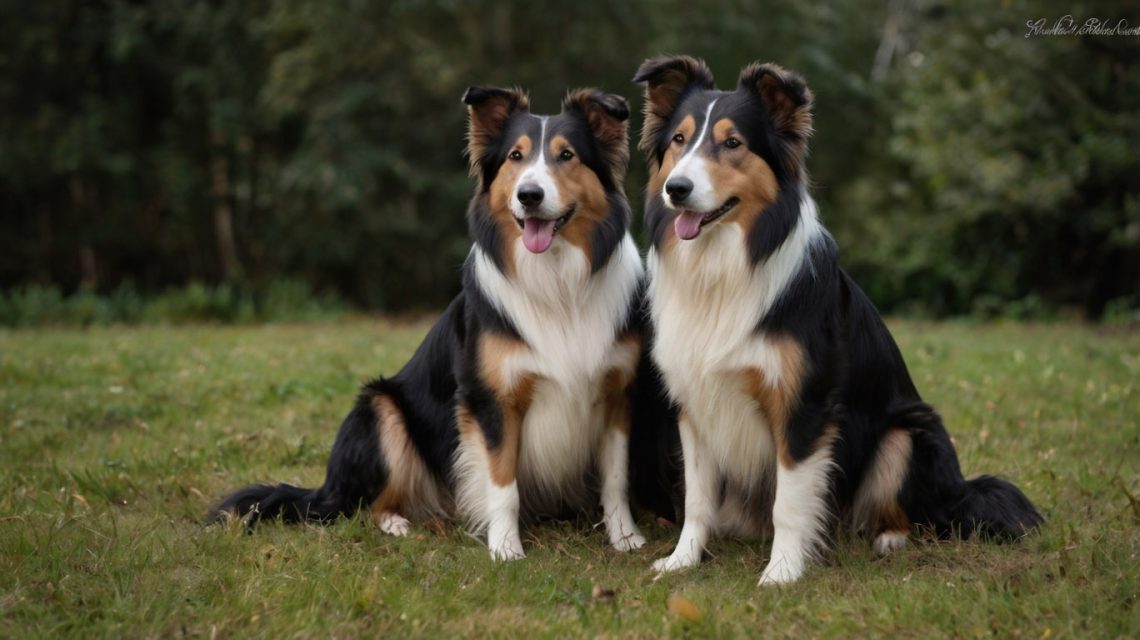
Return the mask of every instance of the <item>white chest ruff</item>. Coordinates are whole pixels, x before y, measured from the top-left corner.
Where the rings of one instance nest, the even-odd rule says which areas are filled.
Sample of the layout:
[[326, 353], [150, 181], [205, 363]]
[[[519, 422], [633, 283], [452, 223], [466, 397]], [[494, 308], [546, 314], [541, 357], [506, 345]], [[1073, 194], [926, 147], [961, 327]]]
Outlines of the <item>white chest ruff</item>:
[[631, 237], [627, 233], [604, 268], [591, 275], [591, 264], [580, 249], [558, 237], [546, 254], [532, 254], [523, 247], [520, 239], [515, 249], [515, 276], [509, 280], [480, 249], [474, 248], [476, 276], [483, 293], [503, 316], [511, 322], [528, 346], [533, 357], [517, 364], [520, 370], [553, 380], [572, 384], [583, 378], [592, 378], [602, 374], [618, 330], [627, 318], [632, 298], [644, 273], [639, 255]]
[[806, 255], [812, 242], [823, 233], [816, 218], [814, 204], [806, 199], [797, 228], [773, 255], [756, 267], [749, 264], [746, 240], [738, 224], [717, 224], [692, 241], [681, 241], [664, 255], [649, 252], [651, 310], [656, 334], [653, 356], [663, 374], [669, 393], [678, 403], [723, 472], [749, 485], [764, 475], [774, 457], [771, 433], [759, 408], [743, 386], [744, 374], [749, 368], [762, 371], [767, 384], [777, 384], [785, 373], [779, 348], [771, 339], [754, 329], [802, 269], [811, 267]]
[[627, 233], [606, 266], [592, 275], [589, 262], [579, 249], [557, 238], [548, 253], [534, 255], [520, 245], [516, 248], [515, 278], [508, 280], [485, 255], [476, 249], [476, 275], [483, 293], [514, 326], [528, 347], [503, 359], [500, 374], [508, 386], [532, 375], [536, 380], [532, 398], [521, 428], [518, 478], [522, 503], [541, 506], [577, 502], [586, 495], [584, 478], [588, 474], [604, 428], [603, 383], [606, 373], [615, 368], [632, 374], [639, 355], [635, 345], [618, 348], [616, 344], [617, 332], [626, 321], [632, 300], [644, 272], [633, 240]]

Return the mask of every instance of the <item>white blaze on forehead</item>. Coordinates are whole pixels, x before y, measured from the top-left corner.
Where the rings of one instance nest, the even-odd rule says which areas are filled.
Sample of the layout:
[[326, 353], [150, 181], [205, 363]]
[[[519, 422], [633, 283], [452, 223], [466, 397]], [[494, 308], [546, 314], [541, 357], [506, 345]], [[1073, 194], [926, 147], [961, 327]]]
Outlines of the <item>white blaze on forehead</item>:
[[532, 147], [533, 161], [520, 176], [513, 189], [509, 204], [512, 213], [519, 219], [524, 218], [526, 210], [518, 199], [517, 194], [519, 187], [525, 184], [535, 184], [543, 190], [544, 194], [543, 201], [534, 213], [543, 218], [554, 218], [562, 215], [562, 204], [559, 191], [546, 160], [546, 133], [548, 116], [540, 116], [540, 138], [538, 144]]
[[[683, 208], [702, 212], [712, 211], [722, 205], [715, 193], [715, 187], [710, 180], [706, 159], [697, 152], [708, 133], [711, 123], [711, 113], [717, 100], [713, 99], [707, 108], [704, 121], [698, 137], [686, 150], [665, 181], [666, 186], [670, 179], [681, 177], [689, 179], [693, 184], [693, 190], [683, 204]], [[663, 186], [662, 196], [666, 204], [673, 208], [682, 208], [673, 204]]]

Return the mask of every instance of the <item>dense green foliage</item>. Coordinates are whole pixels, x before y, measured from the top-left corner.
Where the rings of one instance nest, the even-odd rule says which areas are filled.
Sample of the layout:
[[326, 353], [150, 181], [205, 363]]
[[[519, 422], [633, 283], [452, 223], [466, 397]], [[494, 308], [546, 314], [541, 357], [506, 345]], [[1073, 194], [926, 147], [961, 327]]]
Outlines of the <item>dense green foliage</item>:
[[[886, 3], [688, 2], [656, 0], [505, 3], [438, 0], [388, 2], [275, 0], [34, 2], [0, 1], [0, 210], [0, 287], [33, 283], [106, 294], [126, 285], [146, 296], [196, 281], [262, 290], [279, 278], [292, 279], [374, 309], [437, 308], [457, 289], [456, 271], [467, 250], [463, 213], [471, 187], [461, 154], [465, 115], [458, 98], [469, 83], [519, 84], [530, 89], [536, 110], [552, 111], [565, 88], [590, 84], [640, 100], [629, 79], [641, 59], [664, 52], [687, 52], [707, 58], [723, 86], [732, 86], [742, 63], [771, 59], [804, 73], [817, 96], [817, 132], [810, 166], [826, 221], [840, 240], [846, 263], [880, 305], [939, 313], [1028, 311], [1077, 305], [1097, 317], [1111, 300], [1119, 308], [1140, 304], [1140, 37], [1084, 36], [1024, 38], [1027, 19], [1062, 17], [1140, 18], [1082, 3], [896, 1]], [[626, 188], [638, 209], [646, 170], [637, 158]]]
[[101, 326], [123, 324], [180, 324], [203, 323], [296, 322], [336, 319], [346, 311], [345, 303], [333, 294], [316, 295], [303, 281], [273, 280], [261, 289], [227, 282], [211, 287], [195, 281], [182, 288], [173, 288], [156, 295], [143, 295], [128, 281], [103, 296], [85, 288], [65, 297], [58, 288], [35, 285], [22, 286], [0, 294], [0, 325], [15, 327], [76, 326]]
[[[716, 541], [702, 567], [653, 581], [650, 562], [670, 552], [679, 532], [642, 521], [647, 547], [622, 556], [606, 548], [604, 534], [588, 522], [542, 525], [525, 532], [526, 560], [493, 566], [484, 547], [455, 527], [417, 527], [403, 540], [383, 535], [364, 517], [322, 528], [266, 525], [252, 535], [198, 525], [211, 501], [239, 485], [257, 481], [320, 482], [335, 430], [362, 377], [394, 373], [413, 352], [428, 326], [357, 322], [307, 326], [0, 330], [0, 591], [0, 636], [7, 638], [204, 637], [649, 637], [1136, 638], [1140, 633], [1138, 554], [1140, 550], [1140, 385], [1140, 335], [1071, 326], [895, 324], [893, 328], [919, 386], [945, 416], [967, 473], [998, 472], [1018, 482], [1048, 519], [1041, 533], [1014, 545], [915, 542], [885, 559], [875, 558], [866, 539], [841, 538], [827, 561], [790, 587], [759, 589], [756, 584], [771, 541]], [[692, 623], [670, 614], [665, 602], [672, 593], [689, 598], [703, 616]]]

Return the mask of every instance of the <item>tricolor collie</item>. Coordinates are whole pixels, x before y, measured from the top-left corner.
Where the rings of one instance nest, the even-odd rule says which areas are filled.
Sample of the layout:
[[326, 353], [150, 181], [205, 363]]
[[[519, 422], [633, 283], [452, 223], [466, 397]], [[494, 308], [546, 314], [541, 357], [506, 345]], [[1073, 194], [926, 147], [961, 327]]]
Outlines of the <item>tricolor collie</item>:
[[642, 147], [650, 164], [645, 219], [652, 246], [649, 256], [651, 317], [657, 340], [651, 352], [679, 409], [685, 485], [684, 524], [675, 552], [653, 565], [660, 572], [698, 565], [709, 535], [756, 530], [770, 523], [774, 530], [770, 559], [759, 580], [763, 584], [796, 581], [823, 543], [831, 523], [841, 517], [872, 537], [880, 554], [902, 546], [915, 524], [928, 526], [942, 535], [977, 532], [986, 537], [1017, 538], [1043, 521], [1033, 506], [1014, 484], [990, 476], [964, 480], [953, 446], [936, 412], [919, 397], [895, 343], [871, 302], [838, 265], [835, 243], [818, 220], [816, 207], [808, 193], [804, 164], [812, 122], [811, 93], [801, 78], [769, 63], [746, 66], [734, 91], [718, 91], [707, 65], [688, 56], [647, 60], [634, 79], [647, 85]]
[[312, 490], [288, 485], [256, 485], [237, 491], [215, 508], [215, 513], [242, 517], [325, 520], [366, 507], [382, 531], [403, 536], [412, 522], [461, 516], [485, 536], [492, 558], [499, 560], [521, 558], [520, 521], [583, 509], [599, 495], [609, 542], [618, 550], [636, 549], [645, 543], [632, 518], [627, 495], [631, 392], [641, 350], [638, 313], [644, 268], [628, 230], [631, 212], [621, 184], [628, 164], [628, 106], [624, 98], [591, 90], [568, 92], [558, 116], [531, 115], [527, 96], [519, 90], [473, 87], [463, 97], [469, 111], [468, 153], [476, 190], [466, 215], [474, 245], [462, 270], [462, 289], [400, 373], [368, 383], [342, 425], [332, 450], [323, 486]]

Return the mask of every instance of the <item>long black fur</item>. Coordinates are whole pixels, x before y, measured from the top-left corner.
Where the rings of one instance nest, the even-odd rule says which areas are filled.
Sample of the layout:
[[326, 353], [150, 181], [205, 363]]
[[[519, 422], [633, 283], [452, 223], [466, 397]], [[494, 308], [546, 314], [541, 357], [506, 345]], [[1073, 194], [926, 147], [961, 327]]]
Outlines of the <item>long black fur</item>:
[[[831, 474], [832, 497], [839, 512], [849, 508], [885, 437], [891, 429], [905, 429], [912, 439], [911, 456], [898, 501], [911, 523], [928, 527], [941, 536], [978, 534], [987, 539], [1015, 539], [1040, 526], [1044, 520], [1023, 492], [1010, 482], [989, 475], [967, 480], [963, 477], [954, 447], [938, 413], [921, 399], [898, 348], [874, 305], [839, 265], [838, 248], [826, 232], [810, 246], [805, 266], [760, 321], [755, 332], [794, 338], [806, 355], [806, 369], [786, 432], [791, 457], [799, 462], [816, 452], [820, 438], [831, 424], [840, 428], [831, 453], [839, 472]], [[677, 125], [689, 114], [702, 122], [710, 101], [717, 100], [712, 118], [729, 117], [746, 138], [750, 150], [766, 160], [779, 186], [778, 198], [761, 213], [746, 238], [750, 264], [760, 265], [795, 232], [808, 182], [803, 166], [810, 119], [811, 92], [800, 77], [771, 65], [751, 65], [743, 71], [735, 92], [716, 91], [705, 63], [684, 56], [646, 61], [633, 80], [646, 83], [650, 101], [662, 83], [673, 85], [667, 95], [676, 96], [672, 106], [647, 104], [642, 146], [653, 169], [660, 165]], [[666, 206], [661, 193], [645, 193], [646, 230], [657, 251], [662, 251], [677, 212]], [[755, 87], [764, 78], [785, 92], [783, 100], [769, 104]], [[790, 113], [773, 113], [773, 104], [794, 110]]]
[[[319, 488], [301, 488], [286, 484], [256, 484], [240, 489], [217, 503], [206, 517], [211, 523], [238, 516], [251, 526], [261, 520], [278, 518], [287, 523], [310, 521], [325, 523], [368, 507], [382, 494], [388, 480], [377, 427], [386, 417], [377, 414], [377, 397], [387, 397], [398, 411], [414, 449], [435, 481], [453, 491], [452, 473], [459, 436], [455, 409], [461, 403], [476, 417], [488, 445], [494, 448], [502, 437], [502, 421], [494, 395], [480, 377], [477, 354], [479, 336], [488, 332], [518, 340], [519, 333], [482, 293], [471, 256], [461, 268], [462, 290], [434, 325], [411, 359], [395, 376], [378, 378], [364, 385], [353, 408], [342, 423], [328, 461], [325, 481]], [[472, 87], [463, 98], [468, 105], [490, 105], [502, 129], [499, 136], [473, 131], [470, 140], [471, 165], [478, 184], [465, 216], [474, 244], [504, 269], [500, 231], [489, 212], [489, 189], [508, 151], [504, 142], [513, 130], [537, 126], [538, 118], [529, 114], [527, 97], [520, 90]], [[677, 442], [676, 420], [655, 376], [646, 376], [629, 391], [634, 402], [631, 430], [631, 485], [635, 500], [665, 517], [675, 519], [672, 492], [678, 483], [676, 472], [670, 476], [669, 463], [656, 461], [660, 437]], [[608, 262], [626, 231], [632, 216], [618, 176], [612, 175], [618, 162], [624, 165], [620, 150], [605, 150], [582, 129], [586, 117], [568, 102], [563, 114], [549, 118], [549, 127], [571, 140], [584, 162], [596, 171], [606, 191], [610, 215], [595, 231], [591, 251], [595, 271]], [[624, 334], [645, 330], [641, 296], [633, 297]], [[624, 99], [599, 93], [590, 96], [611, 113], [624, 107]]]

